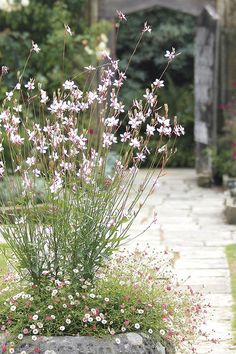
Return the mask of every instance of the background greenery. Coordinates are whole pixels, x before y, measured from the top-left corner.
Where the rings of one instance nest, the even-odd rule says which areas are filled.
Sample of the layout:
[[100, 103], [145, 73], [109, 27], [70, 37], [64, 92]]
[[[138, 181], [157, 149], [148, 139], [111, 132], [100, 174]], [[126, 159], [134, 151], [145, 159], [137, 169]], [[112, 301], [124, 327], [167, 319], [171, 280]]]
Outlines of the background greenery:
[[[92, 48], [96, 46], [99, 34], [107, 29], [107, 24], [101, 23], [92, 27], [88, 27], [88, 9], [87, 4], [88, 0], [49, 0], [43, 1], [31, 0], [28, 6], [22, 7], [20, 11], [0, 11], [0, 65], [5, 65], [10, 68], [10, 72], [7, 77], [8, 87], [13, 88], [16, 82], [16, 72], [24, 67], [25, 62], [32, 44], [32, 40], [38, 44], [41, 49], [40, 53], [32, 57], [25, 73], [25, 79], [32, 77], [37, 79], [45, 85], [50, 94], [66, 78], [70, 78], [77, 74], [83, 66], [90, 64], [95, 61], [95, 56], [85, 51], [85, 46]], [[65, 61], [63, 65], [64, 40], [65, 36], [64, 24], [68, 24], [73, 32], [73, 39], [68, 35], [66, 39]], [[6, 87], [3, 84], [0, 89], [0, 93], [6, 91]]]
[[143, 41], [133, 59], [127, 74], [128, 79], [122, 91], [123, 100], [127, 103], [131, 103], [133, 98], [137, 96], [137, 92], [142, 97], [144, 89], [153, 81], [160, 76], [166, 64], [166, 59], [164, 58], [165, 50], [170, 50], [172, 46], [182, 54], [172, 64], [164, 78], [166, 85], [160, 92], [160, 104], [168, 103], [171, 116], [177, 115], [180, 124], [184, 125], [187, 134], [179, 140], [177, 144], [178, 152], [171, 162], [172, 166], [194, 166], [194, 148], [193, 131], [194, 113], [193, 80], [194, 76], [193, 69], [193, 49], [195, 26], [195, 20], [190, 16], [169, 10], [157, 8], [147, 11], [139, 12], [128, 16], [128, 22], [122, 25], [119, 31], [117, 49], [117, 57], [121, 59], [120, 64], [121, 68], [125, 69], [129, 57], [137, 40], [137, 36], [142, 28], [146, 20], [152, 27], [152, 35], [144, 36]]

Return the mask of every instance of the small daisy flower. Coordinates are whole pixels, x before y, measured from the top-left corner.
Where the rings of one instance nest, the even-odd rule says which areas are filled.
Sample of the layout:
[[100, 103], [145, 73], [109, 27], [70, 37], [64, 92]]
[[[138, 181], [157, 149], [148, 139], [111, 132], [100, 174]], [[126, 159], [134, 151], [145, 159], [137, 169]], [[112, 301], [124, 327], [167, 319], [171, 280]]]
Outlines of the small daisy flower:
[[67, 324], [71, 324], [71, 319], [67, 318], [66, 321]]
[[59, 330], [60, 328], [60, 331], [64, 331], [65, 330], [65, 326], [60, 326]]
[[20, 333], [17, 338], [20, 340], [24, 339], [23, 338], [23, 335], [24, 334]]
[[153, 330], [150, 328], [148, 331], [149, 334], [153, 334]]
[[119, 338], [116, 338], [115, 340], [117, 345], [118, 343], [118, 346], [121, 342]]
[[33, 320], [38, 320], [38, 315], [34, 314], [36, 315], [33, 315], [32, 319], [33, 317]]
[[38, 340], [37, 339], [37, 336], [35, 335], [34, 335], [30, 338], [34, 341]]
[[16, 310], [16, 306], [14, 305], [13, 305], [10, 307], [10, 311], [14, 312]]
[[140, 324], [139, 323], [135, 323], [134, 327], [136, 328], [134, 329], [138, 329], [136, 330], [140, 329]]
[[161, 329], [160, 331], [160, 335], [164, 336], [165, 334], [165, 330]]

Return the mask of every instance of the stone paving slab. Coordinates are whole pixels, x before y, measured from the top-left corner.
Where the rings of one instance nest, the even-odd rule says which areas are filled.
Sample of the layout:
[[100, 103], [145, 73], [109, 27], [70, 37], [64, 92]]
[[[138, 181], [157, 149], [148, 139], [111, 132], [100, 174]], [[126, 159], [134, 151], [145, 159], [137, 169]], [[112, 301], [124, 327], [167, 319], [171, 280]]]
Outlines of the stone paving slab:
[[[213, 309], [206, 326], [209, 329], [215, 329], [217, 338], [221, 338], [219, 345], [203, 342], [198, 344], [198, 353], [203, 354], [211, 352], [215, 354], [236, 354], [236, 348], [232, 348], [231, 341], [231, 322], [232, 314], [231, 310], [232, 300], [228, 267], [224, 249], [226, 245], [236, 241], [236, 226], [226, 225], [223, 212], [224, 204], [223, 192], [218, 188], [203, 189], [197, 186], [195, 170], [189, 169], [169, 169], [159, 181], [159, 186], [150, 198], [144, 210], [147, 217], [142, 213], [143, 220], [150, 220], [153, 208], [157, 211], [158, 219], [158, 227], [149, 231], [138, 239], [139, 243], [144, 246], [146, 241], [154, 248], [159, 249], [161, 241], [162, 248], [174, 252], [177, 256], [175, 267], [178, 276], [185, 279], [185, 283], [191, 285], [196, 291], [203, 291], [206, 295], [206, 300], [210, 301]], [[145, 175], [145, 171], [141, 171], [139, 178]], [[136, 222], [135, 229], [139, 228]]]

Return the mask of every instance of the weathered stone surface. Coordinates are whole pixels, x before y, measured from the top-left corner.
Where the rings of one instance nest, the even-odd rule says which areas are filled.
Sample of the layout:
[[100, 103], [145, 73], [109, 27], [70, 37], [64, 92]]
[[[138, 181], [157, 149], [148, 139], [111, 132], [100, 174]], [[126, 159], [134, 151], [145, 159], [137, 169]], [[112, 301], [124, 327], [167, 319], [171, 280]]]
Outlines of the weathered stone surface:
[[226, 196], [225, 205], [225, 213], [226, 219], [229, 224], [236, 224], [236, 204], [234, 198], [230, 197], [231, 196]]
[[176, 351], [170, 348], [166, 349], [159, 343], [155, 344], [149, 339], [145, 335], [141, 335], [136, 333], [130, 333], [126, 334], [123, 334], [112, 337], [100, 338], [79, 336], [71, 337], [73, 336], [57, 337], [43, 337], [41, 341], [33, 342], [30, 340], [22, 342], [18, 347], [15, 352], [17, 354], [24, 350], [29, 354], [35, 353], [34, 348], [39, 347], [41, 354], [174, 354]]

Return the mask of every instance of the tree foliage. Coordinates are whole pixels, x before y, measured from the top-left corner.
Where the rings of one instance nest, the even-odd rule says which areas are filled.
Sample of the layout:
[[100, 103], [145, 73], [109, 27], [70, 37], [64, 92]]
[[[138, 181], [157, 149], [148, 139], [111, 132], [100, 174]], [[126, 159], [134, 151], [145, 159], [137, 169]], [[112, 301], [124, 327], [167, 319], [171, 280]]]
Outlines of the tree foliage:
[[120, 65], [125, 70], [127, 63], [127, 59], [132, 52], [137, 39], [137, 34], [142, 30], [145, 20], [152, 26], [152, 34], [144, 37], [141, 45], [138, 49], [133, 58], [127, 73], [128, 80], [122, 91], [122, 95], [125, 102], [129, 104], [138, 93], [141, 99], [147, 82], [152, 82], [159, 77], [166, 64], [165, 51], [173, 47], [182, 54], [172, 63], [164, 77], [165, 82], [165, 86], [160, 92], [160, 101], [168, 103], [170, 115], [177, 115], [180, 123], [184, 125], [186, 130], [186, 136], [181, 139], [181, 145], [177, 143], [178, 152], [173, 160], [173, 165], [182, 166], [193, 166], [194, 160], [193, 125], [194, 118], [193, 107], [194, 103], [193, 98], [193, 49], [195, 24], [194, 20], [191, 16], [169, 10], [158, 8], [153, 9], [136, 13], [128, 16], [128, 22], [122, 25], [119, 30], [117, 48], [117, 56], [121, 60]]

